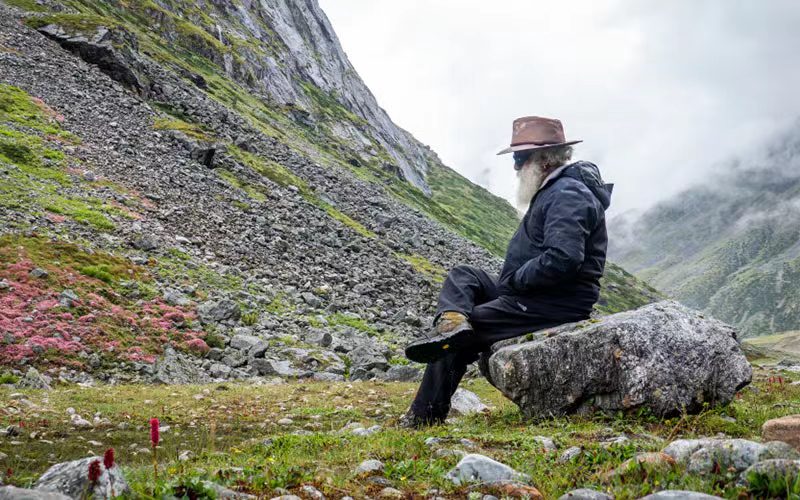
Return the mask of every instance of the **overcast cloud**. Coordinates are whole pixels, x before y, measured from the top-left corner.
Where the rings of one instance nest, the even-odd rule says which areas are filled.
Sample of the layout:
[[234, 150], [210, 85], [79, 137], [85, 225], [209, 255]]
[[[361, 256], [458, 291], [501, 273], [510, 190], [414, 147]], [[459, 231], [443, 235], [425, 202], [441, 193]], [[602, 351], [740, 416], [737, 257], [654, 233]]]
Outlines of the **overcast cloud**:
[[755, 147], [800, 116], [800, 3], [796, 0], [672, 0], [665, 2], [590, 0], [565, 2], [518, 0], [491, 2], [484, 0], [320, 0], [354, 66], [394, 121], [438, 152], [446, 164], [503, 197], [513, 199], [514, 179], [509, 156], [494, 156], [510, 139], [511, 121], [518, 116], [533, 114], [561, 118], [568, 137], [586, 140], [576, 148], [577, 157], [597, 162], [607, 181], [616, 183], [613, 211], [645, 207], [702, 179], [715, 163]]

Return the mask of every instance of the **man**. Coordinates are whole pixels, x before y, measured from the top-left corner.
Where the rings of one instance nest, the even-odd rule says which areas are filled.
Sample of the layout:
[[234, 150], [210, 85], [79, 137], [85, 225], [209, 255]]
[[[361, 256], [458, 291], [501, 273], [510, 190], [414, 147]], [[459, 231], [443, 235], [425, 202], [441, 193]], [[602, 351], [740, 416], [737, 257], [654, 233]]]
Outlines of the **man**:
[[571, 163], [572, 145], [582, 141], [566, 141], [561, 121], [540, 117], [523, 117], [514, 121], [511, 146], [497, 154], [514, 153], [514, 165], [519, 181], [518, 204], [524, 215], [520, 225], [509, 244], [501, 274], [497, 278], [480, 269], [464, 265], [458, 266], [450, 271], [441, 291], [433, 331], [426, 337], [406, 347], [406, 355], [411, 360], [428, 364], [416, 398], [400, 424], [414, 428], [443, 422], [449, 411], [451, 398], [468, 366], [495, 342], [564, 323], [587, 319], [598, 297], [606, 256], [607, 240], [605, 218], [613, 185], [603, 183], [598, 168], [592, 163], [580, 161]]

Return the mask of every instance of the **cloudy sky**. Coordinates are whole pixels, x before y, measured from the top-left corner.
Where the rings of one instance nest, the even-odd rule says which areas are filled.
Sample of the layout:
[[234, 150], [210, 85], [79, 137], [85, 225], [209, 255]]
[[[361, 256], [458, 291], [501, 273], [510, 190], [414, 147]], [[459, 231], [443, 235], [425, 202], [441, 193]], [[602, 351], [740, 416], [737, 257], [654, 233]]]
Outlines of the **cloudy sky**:
[[578, 157], [598, 163], [607, 181], [615, 183], [614, 212], [647, 206], [691, 184], [705, 180], [711, 167], [727, 158], [751, 150], [800, 116], [800, 3], [796, 0], [673, 0], [666, 2], [575, 0], [568, 2], [517, 0], [490, 2], [483, 0], [320, 0], [354, 66], [395, 122], [435, 149], [448, 165], [500, 195], [513, 199], [514, 179], [509, 157], [495, 155], [510, 139], [511, 122], [515, 117], [532, 114], [562, 118], [568, 138], [585, 139], [576, 151]]

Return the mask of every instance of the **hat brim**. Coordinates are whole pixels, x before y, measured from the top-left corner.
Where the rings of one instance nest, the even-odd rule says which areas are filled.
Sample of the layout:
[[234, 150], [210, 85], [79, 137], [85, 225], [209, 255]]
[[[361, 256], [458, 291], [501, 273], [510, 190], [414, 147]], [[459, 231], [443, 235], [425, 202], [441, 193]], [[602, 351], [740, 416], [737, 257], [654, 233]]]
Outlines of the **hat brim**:
[[527, 144], [522, 144], [509, 147], [498, 152], [497, 155], [501, 155], [519, 151], [546, 149], [567, 146], [583, 142], [582, 140], [576, 140], [574, 141], [569, 141], [561, 143], [543, 145]]

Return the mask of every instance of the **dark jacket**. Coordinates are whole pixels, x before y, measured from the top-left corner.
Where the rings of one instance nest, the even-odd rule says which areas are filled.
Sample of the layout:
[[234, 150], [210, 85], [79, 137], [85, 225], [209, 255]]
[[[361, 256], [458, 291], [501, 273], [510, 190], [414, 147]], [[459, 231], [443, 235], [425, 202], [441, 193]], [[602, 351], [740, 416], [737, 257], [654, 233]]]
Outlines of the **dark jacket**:
[[500, 294], [512, 297], [520, 308], [533, 308], [545, 316], [571, 318], [588, 315], [599, 296], [600, 279], [603, 274], [606, 257], [607, 240], [605, 212], [609, 205], [613, 185], [603, 183], [598, 168], [592, 163], [580, 161], [569, 165], [554, 178], [547, 181], [535, 195], [518, 229], [509, 244], [503, 269], [500, 276]]

